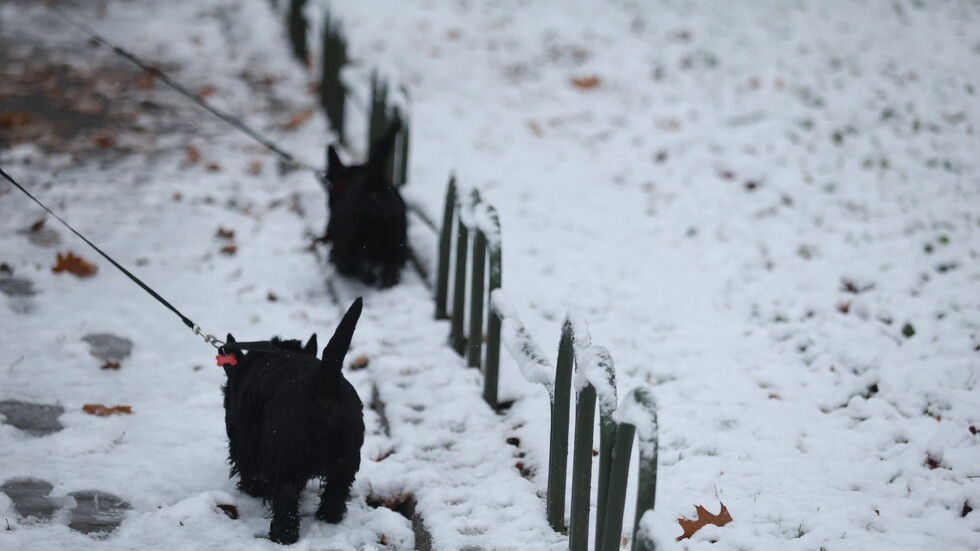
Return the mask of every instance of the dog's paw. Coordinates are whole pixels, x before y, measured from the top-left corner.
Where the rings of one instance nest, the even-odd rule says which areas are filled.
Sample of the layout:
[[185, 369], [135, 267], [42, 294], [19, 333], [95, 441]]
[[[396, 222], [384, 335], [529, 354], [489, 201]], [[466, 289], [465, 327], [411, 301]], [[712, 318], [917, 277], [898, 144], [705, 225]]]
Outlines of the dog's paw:
[[347, 507], [345, 502], [335, 502], [329, 503], [322, 500], [315, 514], [315, 518], [321, 521], [333, 524], [340, 522], [345, 516]]
[[274, 519], [270, 528], [269, 537], [271, 541], [280, 544], [292, 544], [297, 542], [299, 538], [299, 525], [298, 518], [295, 522], [277, 523]]

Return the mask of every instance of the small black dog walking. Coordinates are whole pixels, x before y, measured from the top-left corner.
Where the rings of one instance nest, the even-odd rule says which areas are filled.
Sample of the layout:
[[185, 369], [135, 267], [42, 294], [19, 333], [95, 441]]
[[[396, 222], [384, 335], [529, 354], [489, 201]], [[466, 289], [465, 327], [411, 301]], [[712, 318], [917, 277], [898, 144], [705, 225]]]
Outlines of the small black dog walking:
[[385, 169], [388, 157], [401, 126], [401, 121], [396, 118], [384, 135], [375, 142], [366, 164], [344, 166], [332, 145], [328, 149], [326, 178], [324, 184], [327, 188], [330, 215], [323, 241], [333, 243], [328, 257], [342, 275], [359, 277], [366, 284], [373, 284], [380, 278], [380, 287], [389, 287], [398, 283], [401, 270], [408, 259], [406, 206], [396, 187], [386, 178]]
[[[271, 540], [281, 544], [295, 543], [299, 536], [300, 520], [298, 509], [300, 495], [310, 479], [321, 478], [320, 502], [315, 517], [334, 524], [344, 517], [350, 489], [360, 465], [360, 449], [363, 443], [365, 429], [362, 404], [354, 388], [340, 373], [362, 308], [362, 299], [357, 298], [346, 313], [319, 359], [315, 333], [304, 348], [298, 340], [272, 341], [281, 351], [234, 352], [236, 364], [224, 366], [228, 379], [223, 390], [232, 477], [240, 475], [239, 488], [250, 496], [263, 498], [273, 508], [269, 535]], [[236, 343], [230, 333], [226, 344]]]

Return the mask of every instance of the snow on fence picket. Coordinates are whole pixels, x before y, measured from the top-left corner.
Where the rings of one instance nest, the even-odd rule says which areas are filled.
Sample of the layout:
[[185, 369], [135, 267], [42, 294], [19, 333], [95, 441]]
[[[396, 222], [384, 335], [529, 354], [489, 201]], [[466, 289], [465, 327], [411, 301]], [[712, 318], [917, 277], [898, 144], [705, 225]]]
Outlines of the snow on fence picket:
[[[569, 532], [569, 550], [584, 551], [588, 549], [593, 443], [596, 407], [598, 402], [600, 434], [595, 542], [595, 551], [612, 551], [619, 548], [634, 435], [638, 436], [640, 462], [635, 520], [632, 527], [634, 551], [653, 551], [654, 542], [646, 530], [639, 531], [641, 517], [655, 506], [658, 436], [656, 401], [648, 388], [632, 389], [617, 408], [615, 368], [608, 349], [593, 345], [586, 320], [572, 311], [563, 321], [556, 366], [552, 366], [540, 346], [525, 328], [501, 288], [502, 282], [500, 226], [495, 209], [484, 201], [476, 188], [461, 189], [453, 177], [448, 186], [440, 240], [436, 292], [436, 319], [451, 319], [450, 344], [460, 355], [466, 356], [469, 367], [484, 368], [484, 398], [491, 407], [498, 408], [497, 390], [499, 375], [499, 349], [504, 343], [526, 381], [546, 386], [551, 402], [551, 423], [546, 508], [549, 523], [555, 531], [565, 531], [564, 522], [571, 393], [575, 389], [576, 405]], [[468, 272], [470, 276], [469, 330], [463, 333]], [[452, 310], [447, 308], [451, 275], [453, 282]], [[490, 304], [484, 317], [484, 305], [487, 298]], [[489, 272], [489, 284], [485, 284], [485, 272]]]

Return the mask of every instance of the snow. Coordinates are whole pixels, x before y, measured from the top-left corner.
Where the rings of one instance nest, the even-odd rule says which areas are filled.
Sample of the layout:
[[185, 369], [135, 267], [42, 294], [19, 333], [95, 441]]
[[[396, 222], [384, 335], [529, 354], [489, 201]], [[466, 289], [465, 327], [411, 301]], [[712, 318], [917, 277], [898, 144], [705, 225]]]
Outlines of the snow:
[[581, 353], [576, 353], [578, 367], [573, 381], [576, 392], [580, 392], [590, 384], [596, 391], [597, 401], [601, 413], [605, 416], [612, 415], [617, 408], [617, 400], [615, 366], [609, 350], [601, 346], [591, 346]]
[[658, 434], [659, 430], [657, 418], [657, 405], [655, 397], [648, 388], [638, 387], [631, 390], [624, 398], [622, 402], [613, 414], [613, 420], [620, 424], [628, 424], [635, 427], [638, 440], [640, 453], [645, 457], [652, 457], [656, 455], [658, 447]]
[[517, 364], [524, 379], [529, 382], [543, 385], [548, 391], [549, 395], [553, 398], [555, 390], [555, 365], [548, 359], [538, 343], [526, 329], [512, 306], [501, 289], [496, 289], [491, 294], [491, 306], [496, 314], [501, 318], [501, 341]]
[[[666, 550], [979, 549], [980, 382], [980, 101], [980, 10], [975, 3], [950, 0], [880, 3], [542, 0], [538, 2], [310, 1], [312, 38], [329, 6], [350, 40], [347, 160], [363, 160], [367, 122], [362, 111], [372, 68], [379, 67], [410, 89], [412, 148], [407, 195], [431, 220], [440, 220], [449, 173], [499, 214], [505, 283], [493, 306], [505, 314], [505, 340], [518, 352], [536, 340], [531, 358], [501, 360], [501, 395], [516, 402], [498, 414], [480, 401], [480, 378], [445, 346], [448, 324], [432, 320], [431, 293], [411, 271], [397, 288], [379, 291], [341, 282], [306, 245], [326, 223], [324, 191], [307, 171], [280, 171], [274, 155], [164, 87], [137, 88], [136, 72], [31, 1], [0, 2], [0, 95], [33, 66], [53, 61], [79, 69], [61, 95], [70, 98], [87, 81], [112, 102], [112, 124], [2, 147], [0, 166], [210, 333], [247, 340], [330, 334], [350, 300], [363, 293], [366, 305], [349, 358], [369, 357], [366, 369], [344, 371], [367, 405], [376, 385], [391, 429], [386, 435], [378, 411], [365, 409], [368, 434], [348, 516], [339, 526], [316, 522], [313, 485], [304, 494], [300, 549], [412, 549], [416, 543], [411, 523], [396, 512], [367, 505], [368, 498], [414, 494], [438, 549], [559, 549], [568, 541], [546, 527], [542, 499], [547, 467], [548, 393], [522, 376], [544, 384], [565, 311], [615, 358], [617, 393], [641, 387], [656, 395], [660, 458], [657, 506], [642, 522]], [[29, 229], [43, 213], [5, 183], [0, 188], [0, 259], [20, 282], [1, 286], [0, 399], [61, 405], [63, 431], [37, 438], [0, 423], [0, 482], [29, 475], [50, 482], [60, 509], [50, 521], [20, 518], [1, 492], [0, 549], [272, 549], [263, 504], [238, 492], [228, 477], [219, 370], [210, 347], [50, 218], [37, 233]], [[207, 100], [245, 120], [305, 163], [320, 165], [331, 136], [321, 115], [288, 130], [290, 116], [317, 107], [311, 77], [291, 56], [280, 15], [262, 0], [66, 3], [66, 13], [154, 63], [194, 92], [213, 86]], [[99, 540], [68, 529], [69, 493], [93, 488], [120, 496], [132, 506], [113, 535]], [[94, 334], [116, 335], [134, 343], [119, 370], [104, 370], [82, 338]], [[735, 520], [724, 527], [707, 527], [680, 543], [676, 519], [721, 501]], [[70, 250], [100, 265], [89, 280], [50, 273], [56, 253]], [[415, 216], [409, 233], [424, 265], [433, 265], [436, 238]], [[595, 384], [605, 357], [597, 344], [578, 354], [580, 373]], [[85, 403], [133, 406], [132, 416], [92, 417], [80, 410]], [[239, 506], [238, 521], [214, 508], [225, 499]], [[636, 486], [630, 485], [624, 518], [632, 519]], [[59, 98], [39, 77], [37, 98]], [[91, 145], [106, 133], [116, 138], [107, 150]], [[486, 210], [467, 220], [486, 231]], [[219, 228], [235, 231], [232, 240], [215, 237]], [[572, 83], [595, 76], [594, 88]]]

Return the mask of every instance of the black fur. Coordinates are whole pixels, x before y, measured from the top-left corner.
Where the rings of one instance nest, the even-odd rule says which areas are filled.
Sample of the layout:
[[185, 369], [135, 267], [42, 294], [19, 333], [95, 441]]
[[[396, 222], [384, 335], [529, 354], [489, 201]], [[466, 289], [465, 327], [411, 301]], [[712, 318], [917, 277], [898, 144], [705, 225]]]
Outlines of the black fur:
[[385, 166], [401, 124], [397, 118], [385, 133], [374, 145], [367, 163], [360, 165], [344, 166], [332, 145], [328, 150], [326, 181], [330, 216], [323, 240], [332, 242], [329, 259], [343, 275], [360, 277], [365, 283], [372, 284], [380, 278], [380, 285], [388, 288], [400, 280], [400, 272], [408, 258], [406, 206], [398, 191], [385, 176]]
[[[239, 488], [249, 495], [263, 498], [273, 508], [269, 537], [276, 543], [292, 543], [298, 540], [300, 523], [298, 508], [300, 494], [310, 479], [321, 478], [320, 503], [315, 517], [334, 524], [343, 518], [350, 489], [360, 465], [360, 452], [365, 432], [362, 404], [354, 388], [342, 375], [341, 368], [362, 308], [362, 300], [358, 298], [345, 315], [323, 352], [322, 360], [316, 357], [316, 335], [312, 336], [305, 349], [298, 340], [272, 340], [283, 352], [235, 352], [237, 365], [225, 365], [227, 384], [223, 389], [232, 476], [240, 475]], [[235, 343], [229, 333], [227, 343]]]

